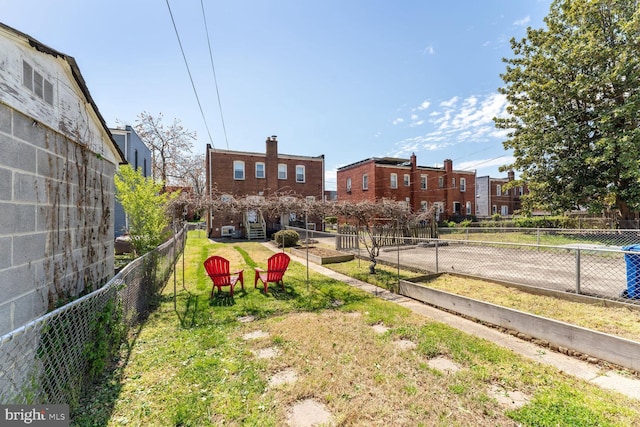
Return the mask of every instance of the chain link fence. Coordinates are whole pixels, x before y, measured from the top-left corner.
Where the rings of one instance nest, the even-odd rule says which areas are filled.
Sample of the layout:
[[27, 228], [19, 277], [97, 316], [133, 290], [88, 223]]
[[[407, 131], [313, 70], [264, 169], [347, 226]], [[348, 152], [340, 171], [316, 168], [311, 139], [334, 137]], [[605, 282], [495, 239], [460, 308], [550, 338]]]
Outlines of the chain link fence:
[[11, 332], [0, 337], [0, 402], [7, 404], [69, 404], [72, 412], [76, 408], [84, 390], [104, 369], [126, 338], [130, 328], [144, 320], [158, 302], [160, 291], [167, 281], [178, 257], [183, 251], [187, 235], [185, 227], [171, 239], [153, 251], [135, 260], [129, 264], [104, 286]]
[[[439, 238], [417, 238], [408, 236], [393, 240], [393, 244], [381, 246], [377, 260], [389, 265], [430, 273], [459, 273], [480, 278], [584, 295], [640, 305], [640, 247], [627, 250], [622, 249], [640, 243], [640, 230], [604, 230], [524, 229], [447, 228], [439, 230]], [[371, 247], [372, 238], [365, 233], [331, 233], [300, 229], [296, 229], [304, 242], [307, 236], [310, 243], [356, 254], [362, 258], [369, 258], [367, 247]], [[388, 242], [388, 239], [373, 237], [380, 242]]]

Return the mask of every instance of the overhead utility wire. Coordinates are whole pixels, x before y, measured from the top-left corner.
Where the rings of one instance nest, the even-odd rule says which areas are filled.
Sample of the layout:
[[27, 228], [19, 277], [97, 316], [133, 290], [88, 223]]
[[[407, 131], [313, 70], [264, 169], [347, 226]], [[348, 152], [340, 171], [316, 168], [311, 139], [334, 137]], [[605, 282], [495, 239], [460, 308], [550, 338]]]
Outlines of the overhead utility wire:
[[223, 113], [216, 75], [212, 52], [206, 17], [204, 7], [203, 0], [201, 0], [201, 6], [204, 22], [206, 32], [209, 51], [214, 80], [219, 107], [222, 125], [226, 144], [227, 150], [229, 149], [229, 146], [226, 129]]
[[188, 73], [195, 96], [203, 119], [210, 141], [213, 148], [215, 148], [213, 141], [199, 98], [186, 57], [179, 35], [169, 2], [169, 0], [166, 0], [166, 2], [170, 15], [176, 35], [179, 45]]

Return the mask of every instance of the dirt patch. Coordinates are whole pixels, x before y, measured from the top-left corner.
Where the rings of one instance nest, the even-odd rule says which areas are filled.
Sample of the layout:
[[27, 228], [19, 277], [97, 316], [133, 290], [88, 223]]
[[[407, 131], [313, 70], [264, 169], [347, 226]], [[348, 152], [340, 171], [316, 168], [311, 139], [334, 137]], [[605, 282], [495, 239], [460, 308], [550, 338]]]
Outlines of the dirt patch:
[[383, 324], [376, 324], [372, 326], [373, 330], [378, 334], [383, 334], [385, 333], [390, 329], [387, 327]]
[[298, 378], [297, 373], [294, 369], [285, 369], [285, 370], [278, 372], [271, 377], [269, 381], [269, 387], [276, 387], [280, 385], [287, 384], [295, 382]]
[[429, 360], [428, 365], [432, 368], [447, 374], [451, 374], [455, 373], [461, 369], [461, 366], [447, 358], [443, 357], [437, 357]]
[[402, 340], [398, 340], [393, 342], [393, 343], [396, 347], [397, 348], [401, 350], [411, 350], [416, 348], [418, 346], [413, 342], [409, 340], [403, 339]]
[[333, 425], [332, 417], [322, 404], [312, 399], [306, 399], [297, 403], [290, 409], [287, 422], [290, 427], [309, 427], [321, 425]]
[[280, 355], [280, 350], [274, 347], [270, 347], [262, 349], [256, 351], [252, 351], [256, 356], [257, 358], [262, 359], [270, 359], [276, 357]]
[[266, 332], [259, 330], [244, 334], [242, 338], [245, 340], [252, 340], [267, 337], [269, 334]]
[[501, 387], [496, 385], [492, 385], [488, 391], [488, 393], [491, 397], [495, 399], [503, 406], [509, 409], [516, 409], [525, 405], [530, 401], [530, 397], [519, 391], [508, 391]]

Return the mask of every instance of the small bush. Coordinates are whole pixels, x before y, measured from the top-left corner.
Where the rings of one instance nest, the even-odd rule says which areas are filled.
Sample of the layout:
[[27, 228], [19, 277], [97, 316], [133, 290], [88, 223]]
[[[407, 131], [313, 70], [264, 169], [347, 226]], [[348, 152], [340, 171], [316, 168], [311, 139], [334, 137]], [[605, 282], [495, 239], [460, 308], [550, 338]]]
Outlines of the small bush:
[[274, 238], [279, 247], [289, 247], [296, 246], [300, 238], [299, 234], [293, 230], [280, 230], [274, 234]]

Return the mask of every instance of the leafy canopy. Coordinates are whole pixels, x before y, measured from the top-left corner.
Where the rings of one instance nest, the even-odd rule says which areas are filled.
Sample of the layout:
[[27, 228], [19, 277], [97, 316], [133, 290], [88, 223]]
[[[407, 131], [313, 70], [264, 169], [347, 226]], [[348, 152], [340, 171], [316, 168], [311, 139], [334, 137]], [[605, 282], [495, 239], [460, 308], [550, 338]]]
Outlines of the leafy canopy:
[[162, 183], [155, 183], [152, 177], [144, 177], [140, 168], [136, 171], [129, 165], [122, 165], [115, 177], [116, 196], [128, 217], [129, 233], [135, 252], [139, 256], [154, 249], [162, 243], [169, 233], [168, 229], [170, 219], [166, 212], [172, 200], [177, 197], [179, 193], [162, 193]]
[[515, 57], [503, 60], [507, 65], [505, 73], [501, 75], [505, 85], [500, 91], [508, 100], [508, 117], [494, 119], [498, 128], [510, 130], [503, 147], [514, 150], [514, 164], [505, 166], [504, 170], [511, 168], [521, 171], [521, 180], [529, 185], [530, 194], [523, 201], [530, 208], [535, 206], [561, 212], [585, 206], [595, 213], [613, 209], [625, 220], [640, 210], [640, 114], [640, 14], [637, 0], [555, 0], [545, 21], [547, 29], [528, 29], [526, 37], [520, 41], [510, 40]]

